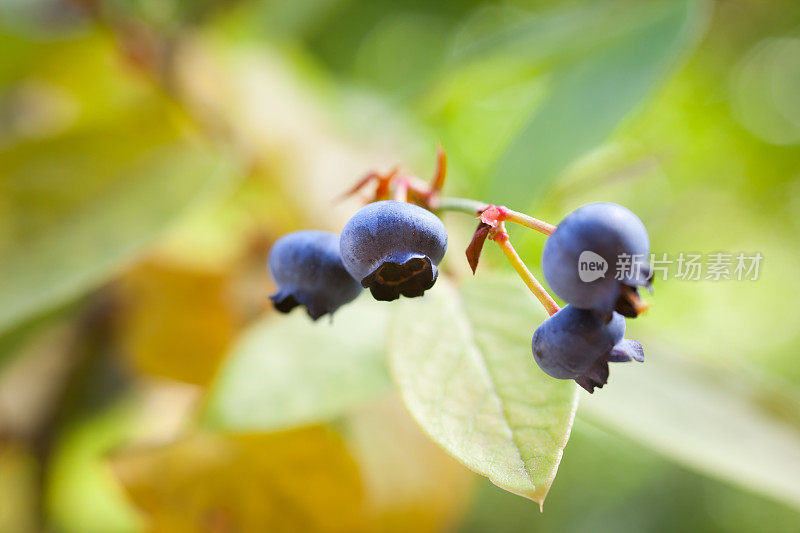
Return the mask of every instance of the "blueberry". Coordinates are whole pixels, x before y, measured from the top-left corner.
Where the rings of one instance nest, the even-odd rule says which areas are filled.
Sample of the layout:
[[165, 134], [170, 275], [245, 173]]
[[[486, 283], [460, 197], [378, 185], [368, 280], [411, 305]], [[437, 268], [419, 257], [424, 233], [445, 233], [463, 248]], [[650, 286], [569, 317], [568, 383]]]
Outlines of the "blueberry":
[[351, 277], [342, 264], [339, 246], [339, 236], [328, 232], [308, 230], [290, 233], [277, 240], [269, 252], [268, 267], [278, 287], [278, 292], [271, 296], [275, 309], [286, 314], [299, 305], [305, 306], [310, 317], [315, 320], [328, 313], [332, 313], [341, 306], [355, 299], [360, 293], [362, 289], [359, 283]]
[[644, 306], [638, 296], [637, 288], [643, 286], [650, 287], [651, 271], [648, 263], [649, 251], [649, 238], [646, 230], [640, 219], [628, 209], [614, 203], [593, 203], [581, 207], [566, 216], [546, 242], [543, 251], [543, 272], [547, 282], [556, 295], [576, 307], [609, 313], [615, 310], [629, 317], [636, 317]]
[[447, 245], [447, 232], [441, 220], [428, 210], [413, 204], [394, 201], [379, 201], [367, 205], [358, 211], [348, 222], [342, 232], [340, 244], [343, 263], [351, 275], [360, 282], [363, 287], [368, 288], [377, 300], [390, 301], [397, 299], [401, 295], [408, 297], [420, 296], [434, 285], [438, 274], [437, 267], [445, 253]]
[[623, 338], [625, 331], [625, 321], [622, 315], [615, 313], [607, 320], [604, 314], [568, 305], [543, 322], [536, 330], [532, 340], [532, 349], [535, 361], [546, 374], [558, 379], [573, 379], [591, 394], [595, 387], [602, 387], [607, 381], [609, 375], [608, 362], [643, 361], [643, 350], [638, 342]]

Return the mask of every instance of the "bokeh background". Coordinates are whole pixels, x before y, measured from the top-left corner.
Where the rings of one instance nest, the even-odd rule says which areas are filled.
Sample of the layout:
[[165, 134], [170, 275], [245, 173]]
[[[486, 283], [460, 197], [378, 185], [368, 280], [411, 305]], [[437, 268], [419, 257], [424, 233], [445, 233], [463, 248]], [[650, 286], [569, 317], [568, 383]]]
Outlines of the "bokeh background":
[[[510, 0], [487, 2], [472, 0], [0, 0], [0, 531], [118, 532], [141, 531], [797, 531], [800, 527], [800, 242], [800, 4], [794, 0]], [[337, 416], [290, 428], [233, 434], [208, 431], [200, 421], [215, 383], [244, 334], [275, 319], [266, 299], [274, 288], [263, 265], [271, 242], [287, 231], [303, 228], [339, 230], [361, 200], [331, 201], [367, 171], [398, 165], [425, 178], [432, 172], [436, 143], [446, 147], [451, 165], [446, 192], [510, 206], [555, 223], [582, 203], [604, 199], [628, 206], [645, 221], [655, 253], [760, 253], [764, 257], [757, 281], [658, 281], [649, 314], [629, 325], [630, 335], [644, 342], [649, 361], [633, 369], [614, 368], [608, 388], [582, 397], [574, 430], [544, 510], [470, 473], [426, 438], [405, 412], [381, 365], [358, 371], [357, 400]], [[444, 271], [469, 283], [463, 254], [475, 221], [456, 213], [445, 217], [451, 237]], [[302, 397], [314, 381], [263, 360], [243, 388], [282, 384]], [[320, 349], [300, 334], [286, 339], [266, 336], [262, 352], [278, 356]], [[514, 230], [513, 240], [534, 273], [540, 273], [541, 236]], [[478, 273], [507, 270], [498, 251], [488, 248]], [[247, 406], [279, 418], [290, 402]]]

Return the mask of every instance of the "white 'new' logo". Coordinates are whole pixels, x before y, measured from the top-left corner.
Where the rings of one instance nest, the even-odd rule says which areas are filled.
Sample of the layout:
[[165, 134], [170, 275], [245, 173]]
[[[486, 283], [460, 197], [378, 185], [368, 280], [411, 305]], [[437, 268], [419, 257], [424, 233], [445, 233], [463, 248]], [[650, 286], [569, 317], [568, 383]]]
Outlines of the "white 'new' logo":
[[588, 283], [604, 277], [608, 269], [608, 263], [602, 256], [592, 251], [586, 250], [581, 253], [578, 260], [578, 271], [581, 281]]

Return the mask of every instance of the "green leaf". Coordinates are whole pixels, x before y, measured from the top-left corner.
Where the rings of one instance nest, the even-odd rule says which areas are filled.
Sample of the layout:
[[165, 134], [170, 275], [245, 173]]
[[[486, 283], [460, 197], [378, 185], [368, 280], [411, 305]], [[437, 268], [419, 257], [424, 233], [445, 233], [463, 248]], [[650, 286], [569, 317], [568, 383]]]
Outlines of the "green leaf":
[[647, 344], [645, 365], [613, 365], [609, 384], [596, 394], [582, 402], [582, 414], [615, 430], [687, 466], [791, 505], [800, 509], [800, 428], [796, 422], [796, 412], [782, 418], [775, 413], [787, 412], [786, 406], [797, 405], [797, 398], [776, 398], [770, 402], [764, 392], [755, 390], [751, 380], [737, 380], [725, 370], [712, 371], [689, 361], [670, 355], [662, 348]]
[[486, 57], [496, 59], [498, 55], [521, 57], [528, 62], [586, 54], [591, 48], [600, 45], [629, 30], [652, 11], [652, 4], [634, 4], [626, 0], [604, 0], [588, 3], [577, 3], [545, 7], [531, 11], [517, 7], [490, 5], [478, 9], [466, 20], [453, 40], [453, 59], [457, 62], [467, 62]]
[[550, 74], [552, 78], [548, 88], [548, 94], [499, 158], [489, 195], [492, 202], [527, 206], [571, 163], [606, 140], [623, 119], [642, 102], [669, 70], [698, 33], [697, 28], [706, 3], [696, 0], [663, 2], [642, 13], [636, 24], [620, 23], [626, 29], [609, 41], [595, 46], [575, 59], [556, 65]]
[[122, 489], [117, 483], [104, 461], [108, 453], [126, 441], [131, 435], [135, 410], [129, 402], [122, 402], [101, 413], [79, 421], [71, 422], [60, 437], [49, 465], [45, 498], [49, 517], [59, 531], [90, 533], [124, 533], [142, 531], [145, 525], [134, 507], [128, 502]]
[[34, 146], [26, 145], [3, 156], [7, 170], [0, 179], [0, 193], [6, 210], [0, 218], [0, 299], [0, 333], [5, 332], [49, 310], [78, 296], [104, 281], [157, 237], [190, 206], [219, 194], [231, 180], [233, 166], [226, 156], [208, 148], [174, 140], [155, 146], [147, 145], [129, 149], [126, 138], [115, 138], [116, 129], [87, 136], [70, 136]]
[[363, 295], [358, 300], [338, 310], [330, 321], [324, 318], [314, 323], [301, 309], [286, 315], [269, 316], [251, 326], [222, 368], [210, 392], [205, 415], [206, 424], [216, 429], [231, 430], [278, 430], [330, 420], [348, 411], [353, 407], [387, 390], [390, 385], [384, 358], [386, 305]]
[[460, 293], [443, 278], [424, 298], [396, 301], [388, 339], [390, 365], [405, 403], [414, 418], [433, 439], [469, 468], [488, 477], [500, 487], [542, 503], [553, 480], [570, 432], [577, 404], [577, 388], [573, 382], [553, 380], [540, 371], [531, 355], [530, 340], [534, 329], [547, 315], [518, 280], [486, 276], [466, 282]]

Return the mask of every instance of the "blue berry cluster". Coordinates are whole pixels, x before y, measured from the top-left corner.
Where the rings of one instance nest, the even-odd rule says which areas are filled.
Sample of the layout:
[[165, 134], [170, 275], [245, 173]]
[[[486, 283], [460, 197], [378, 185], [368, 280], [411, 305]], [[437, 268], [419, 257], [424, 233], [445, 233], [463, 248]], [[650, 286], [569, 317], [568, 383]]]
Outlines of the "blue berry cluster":
[[[625, 317], [635, 318], [644, 307], [637, 293], [640, 286], [650, 287], [651, 273], [649, 265], [645, 263], [618, 276], [613, 271], [619, 257], [647, 257], [649, 253], [649, 238], [645, 227], [637, 216], [622, 206], [610, 203], [594, 203], [579, 208], [565, 217], [545, 243], [543, 254], [543, 272], [551, 290], [569, 304], [540, 325], [533, 335], [532, 346], [534, 358], [544, 372], [553, 377], [561, 379], [573, 379], [589, 392], [606, 384], [609, 375], [608, 362], [644, 361], [643, 349], [638, 342], [623, 338], [625, 331]], [[599, 276], [581, 277], [581, 260], [588, 255], [606, 269]]]
[[400, 296], [413, 297], [420, 296], [434, 285], [438, 274], [437, 267], [443, 258], [447, 247], [447, 232], [441, 220], [428, 210], [413, 204], [388, 200], [370, 203], [358, 211], [348, 222], [340, 235], [317, 231], [297, 231], [280, 238], [271, 249], [268, 260], [268, 267], [279, 289], [271, 298], [276, 310], [286, 313], [300, 305], [305, 307], [310, 317], [315, 320], [338, 309], [356, 298], [363, 288], [368, 288], [375, 299], [385, 301], [397, 300]]
[[[624, 338], [626, 327], [625, 317], [634, 318], [646, 308], [638, 294], [639, 287], [650, 287], [651, 267], [645, 262], [621, 273], [612, 271], [620, 257], [648, 257], [649, 237], [643, 224], [631, 211], [613, 203], [592, 203], [571, 212], [553, 231], [552, 226], [504, 208], [495, 207], [492, 213], [496, 220], [484, 221], [489, 208], [477, 209], [482, 221], [475, 235], [481, 237], [478, 246], [470, 245], [466, 255], [476, 264], [483, 241], [488, 237], [509, 246], [502, 216], [549, 233], [543, 252], [543, 271], [550, 288], [568, 304], [561, 310], [548, 295], [537, 294], [553, 314], [535, 330], [532, 340], [533, 358], [544, 372], [557, 379], [573, 379], [590, 393], [607, 382], [610, 362], [644, 361], [643, 348], [638, 342]], [[271, 298], [277, 311], [286, 313], [299, 306], [305, 307], [310, 317], [315, 320], [352, 301], [367, 287], [375, 300], [392, 301], [402, 297], [419, 297], [434, 285], [447, 247], [447, 232], [441, 220], [430, 210], [408, 202], [379, 200], [362, 207], [345, 225], [340, 235], [318, 231], [297, 231], [280, 238], [269, 253], [268, 267], [279, 288]]]

